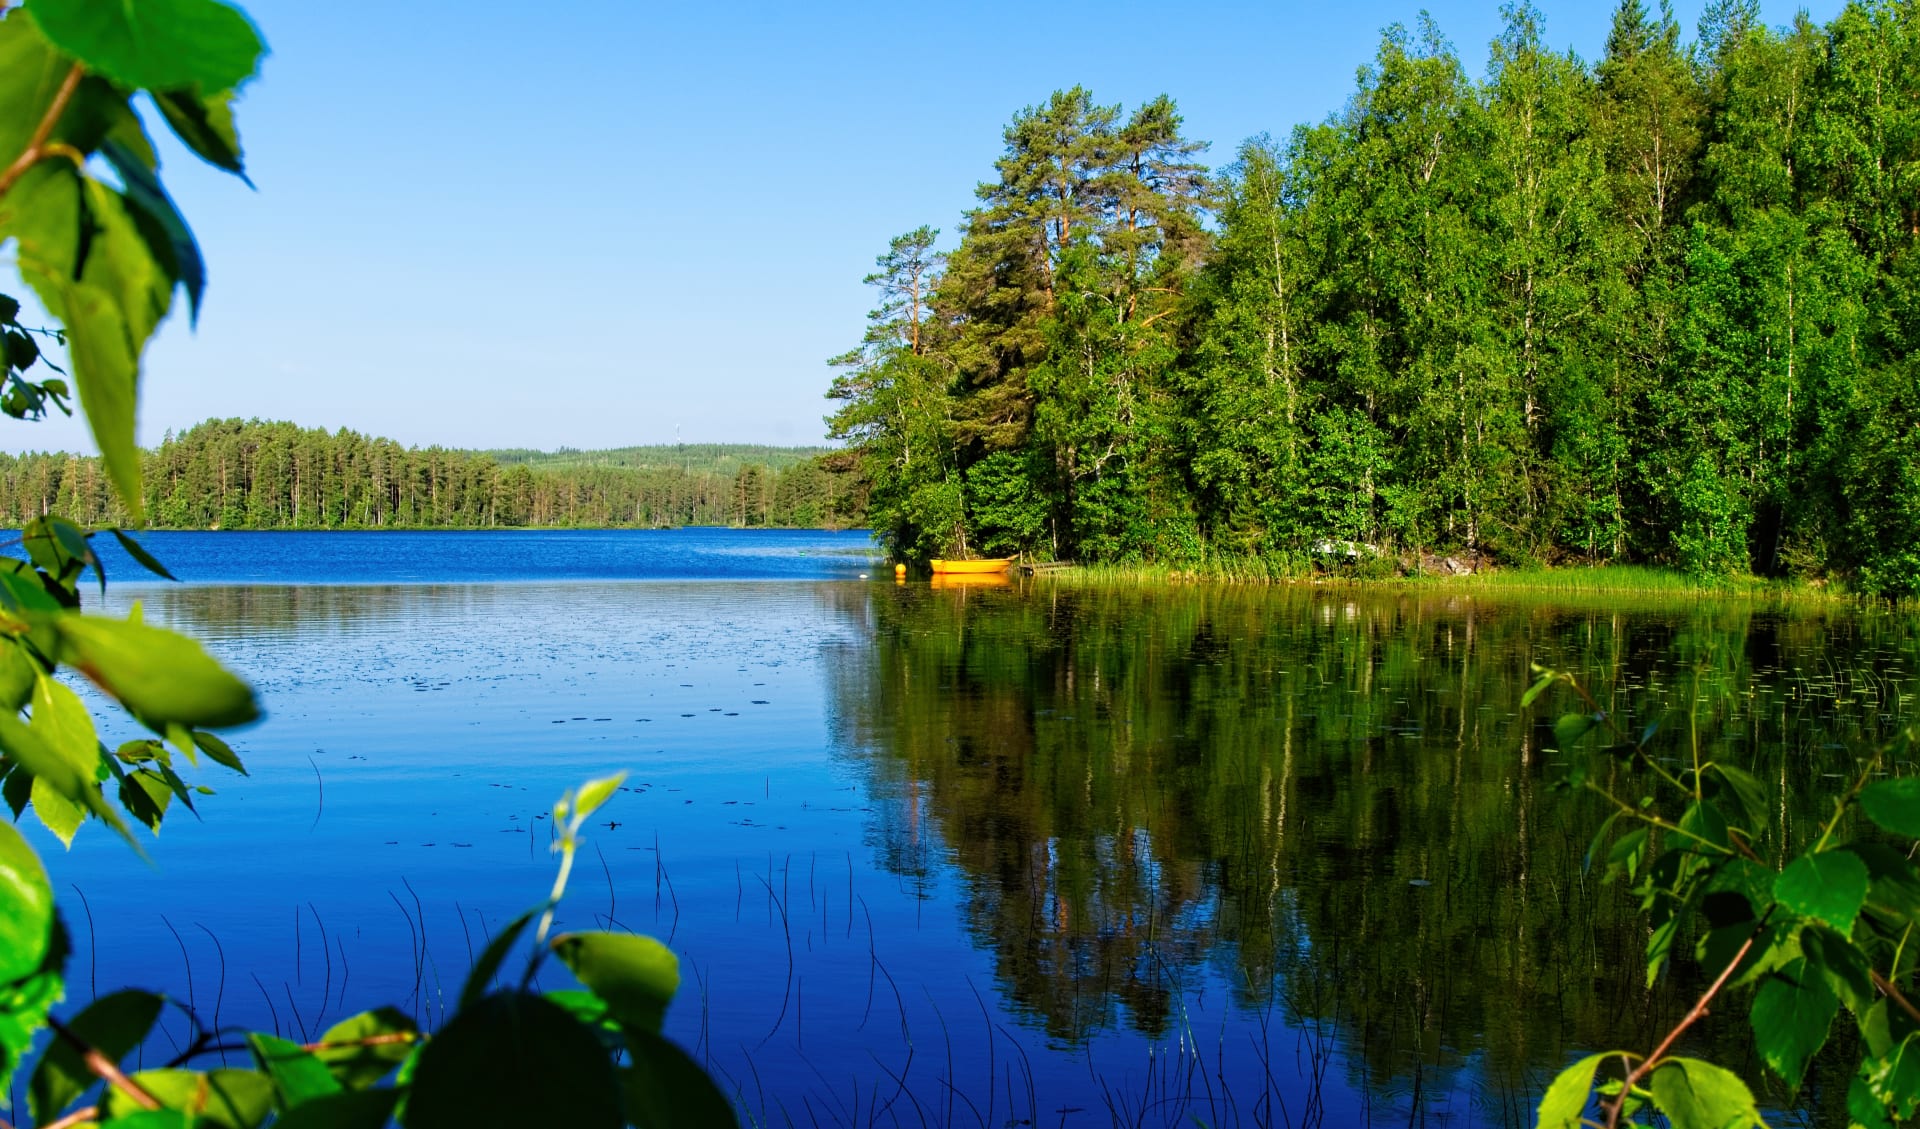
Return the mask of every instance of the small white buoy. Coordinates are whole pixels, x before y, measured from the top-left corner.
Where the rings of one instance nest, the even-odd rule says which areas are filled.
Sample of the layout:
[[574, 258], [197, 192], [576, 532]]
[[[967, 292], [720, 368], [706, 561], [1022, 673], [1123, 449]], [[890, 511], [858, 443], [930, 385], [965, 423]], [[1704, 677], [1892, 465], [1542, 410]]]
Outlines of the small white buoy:
[[869, 578], [868, 574], [862, 573], [864, 574], [859, 574], [859, 579], [865, 580]]

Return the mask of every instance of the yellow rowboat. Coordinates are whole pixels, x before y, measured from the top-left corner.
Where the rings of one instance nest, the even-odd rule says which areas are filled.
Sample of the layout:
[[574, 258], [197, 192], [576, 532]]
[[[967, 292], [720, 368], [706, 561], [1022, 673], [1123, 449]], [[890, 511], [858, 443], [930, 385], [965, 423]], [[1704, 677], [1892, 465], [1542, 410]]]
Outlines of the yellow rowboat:
[[930, 562], [932, 571], [936, 575], [982, 575], [1002, 573], [1013, 563], [1012, 557], [980, 560], [949, 560], [935, 559]]

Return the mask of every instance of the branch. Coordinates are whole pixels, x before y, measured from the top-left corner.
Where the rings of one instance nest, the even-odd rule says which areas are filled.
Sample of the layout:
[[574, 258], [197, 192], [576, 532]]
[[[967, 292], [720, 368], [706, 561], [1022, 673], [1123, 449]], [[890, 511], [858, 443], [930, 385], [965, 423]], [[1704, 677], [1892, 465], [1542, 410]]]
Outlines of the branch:
[[[351, 1040], [323, 1041], [301, 1044], [300, 1049], [308, 1053], [396, 1044], [411, 1044], [420, 1038], [419, 1033], [411, 1031], [398, 1031], [378, 1034]], [[208, 1042], [192, 1045], [170, 1062], [169, 1067], [181, 1066], [195, 1058], [222, 1053], [241, 1053], [251, 1049], [245, 1044], [221, 1044]]]
[[81, 1053], [84, 1062], [90, 1071], [120, 1091], [144, 1110], [160, 1110], [163, 1106], [154, 1096], [122, 1072], [114, 1061], [99, 1050], [78, 1037], [60, 1021], [49, 1017], [48, 1024], [55, 1034]]
[[48, 140], [76, 90], [84, 73], [82, 65], [76, 62], [69, 70], [42, 119], [35, 128], [25, 149], [0, 175], [0, 197], [4, 196], [35, 162], [44, 155]]
[[1726, 983], [1751, 949], [1771, 913], [1770, 909], [1755, 925], [1754, 930], [1715, 980], [1690, 1010], [1651, 1053], [1628, 1073], [1617, 1096], [1611, 1103], [1602, 1103], [1606, 1114], [1605, 1129], [1615, 1129], [1625, 1104], [1639, 1081], [1652, 1071], [1685, 1031], [1708, 1013], [1709, 1004]]
[[1907, 999], [1891, 981], [1876, 970], [1869, 969], [1870, 975], [1877, 988], [1881, 991], [1915, 1022], [1920, 1024], [1920, 1009]]
[[86, 1106], [75, 1110], [63, 1117], [42, 1127], [42, 1129], [69, 1129], [96, 1121], [100, 1119], [101, 1111], [98, 1106]]

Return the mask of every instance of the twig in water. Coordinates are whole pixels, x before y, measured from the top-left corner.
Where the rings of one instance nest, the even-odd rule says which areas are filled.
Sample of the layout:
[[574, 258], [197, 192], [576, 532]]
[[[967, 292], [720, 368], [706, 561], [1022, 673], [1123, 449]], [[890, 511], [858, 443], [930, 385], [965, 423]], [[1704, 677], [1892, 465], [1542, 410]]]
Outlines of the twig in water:
[[[215, 946], [218, 959], [220, 972], [216, 992], [216, 1001], [214, 1007], [213, 1026], [216, 1031], [220, 1029], [220, 1018], [224, 995], [224, 985], [226, 970], [223, 947], [214, 933], [203, 924], [196, 922], [195, 927], [206, 933]], [[221, 1061], [225, 1066], [226, 1060], [223, 1052]]]
[[97, 945], [95, 941], [94, 921], [87, 898], [77, 884], [69, 884], [82, 902], [87, 919], [88, 935], [90, 991], [90, 1000], [97, 999]]
[[161, 914], [162, 921], [174, 937], [181, 952], [186, 973], [188, 992], [188, 1012], [190, 1016], [197, 1006], [190, 956], [179, 933], [166, 916]]
[[778, 907], [785, 937], [787, 958], [787, 978], [780, 1012], [773, 1027], [757, 1046], [763, 1046], [779, 1029], [783, 1023], [790, 1001], [794, 978], [794, 960], [791, 939], [791, 933], [784, 904], [774, 897], [771, 886], [763, 881], [767, 888], [770, 903]]
[[469, 960], [469, 971], [474, 965], [475, 959], [471, 943], [470, 929], [466, 920], [464, 909], [456, 899], [456, 912], [459, 917], [462, 926], [463, 936]]
[[324, 808], [324, 784], [322, 776], [317, 764], [309, 754], [308, 758], [316, 779], [316, 814], [313, 822], [309, 829], [310, 833], [318, 827]]
[[318, 910], [310, 901], [307, 907], [314, 918], [319, 931], [324, 962], [323, 990], [320, 1009], [314, 1021], [314, 1027], [324, 1029], [324, 1019], [331, 995], [332, 951], [329, 945], [328, 935]]

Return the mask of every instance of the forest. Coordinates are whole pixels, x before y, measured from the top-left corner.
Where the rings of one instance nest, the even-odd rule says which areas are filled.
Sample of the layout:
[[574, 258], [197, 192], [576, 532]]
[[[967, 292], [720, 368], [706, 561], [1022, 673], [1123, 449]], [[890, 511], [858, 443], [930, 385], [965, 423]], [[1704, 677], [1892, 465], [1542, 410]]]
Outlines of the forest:
[[[848, 457], [830, 452], [706, 444], [600, 452], [477, 452], [437, 447], [417, 448], [343, 429], [335, 433], [282, 422], [207, 420], [141, 454], [146, 513], [163, 528], [277, 529], [548, 527], [643, 527], [699, 525], [844, 528], [862, 523], [865, 491]], [[88, 524], [131, 524], [97, 458], [64, 453], [0, 455], [0, 520], [17, 526], [51, 511]]]
[[899, 557], [1021, 553], [1087, 562], [1258, 560], [1295, 572], [1330, 550], [1404, 566], [1444, 552], [1477, 564], [1650, 563], [1704, 575], [1793, 576], [1894, 596], [1920, 591], [1920, 373], [1909, 356], [1920, 311], [1920, 6], [1906, 0], [1851, 3], [1828, 25], [1763, 26], [1755, 0], [1715, 0], [1689, 38], [1668, 11], [1622, 0], [1597, 62], [1551, 48], [1537, 11], [1513, 4], [1478, 79], [1431, 20], [1387, 29], [1344, 105], [1323, 121], [1245, 143], [1214, 170], [1168, 96], [1125, 111], [1076, 86], [1014, 115], [1003, 153], [947, 251], [931, 226], [895, 238], [868, 279], [880, 296], [860, 346], [834, 360], [832, 434], [855, 448], [872, 487], [871, 522]]

